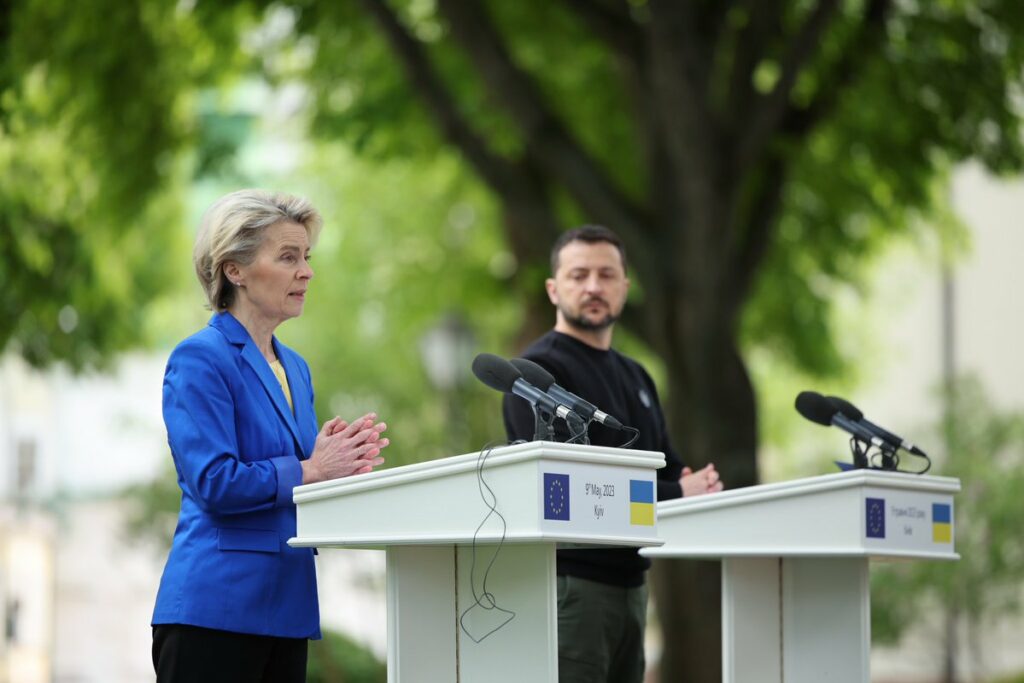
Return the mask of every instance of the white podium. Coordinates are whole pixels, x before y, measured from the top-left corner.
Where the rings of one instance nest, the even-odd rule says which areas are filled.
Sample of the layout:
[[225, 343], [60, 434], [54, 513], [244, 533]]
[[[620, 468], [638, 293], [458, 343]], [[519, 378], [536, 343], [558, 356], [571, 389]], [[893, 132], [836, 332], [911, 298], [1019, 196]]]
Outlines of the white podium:
[[955, 560], [953, 529], [953, 495], [961, 489], [958, 479], [864, 470], [853, 471], [658, 503], [659, 534], [667, 541], [662, 547], [641, 550], [648, 557], [722, 558], [722, 590], [723, 682], [730, 683], [784, 682], [789, 683], [865, 683], [869, 682], [870, 614], [869, 558], [892, 558]]
[[664, 465], [663, 453], [543, 442], [534, 442], [493, 449], [483, 461], [474, 453], [295, 488], [297, 535], [289, 544], [325, 548], [383, 548], [387, 551], [388, 683], [512, 683], [557, 682], [557, 629], [555, 567], [555, 545], [660, 546], [655, 524], [656, 471]]

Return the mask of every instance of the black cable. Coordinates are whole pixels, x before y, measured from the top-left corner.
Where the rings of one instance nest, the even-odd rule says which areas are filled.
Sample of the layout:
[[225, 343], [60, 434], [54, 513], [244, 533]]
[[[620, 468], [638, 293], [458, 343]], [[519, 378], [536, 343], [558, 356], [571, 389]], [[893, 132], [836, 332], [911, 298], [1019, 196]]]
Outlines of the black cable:
[[869, 447], [856, 437], [851, 437], [849, 443], [853, 457], [854, 467], [858, 469], [866, 468], [869, 466], [868, 453]]
[[633, 433], [632, 437], [627, 441], [617, 448], [627, 448], [631, 446], [639, 437], [639, 430], [635, 428], [629, 426], [623, 425], [622, 429], [630, 431]]
[[879, 449], [870, 454], [869, 462], [872, 469], [879, 469], [885, 471], [899, 471], [898, 468], [900, 460], [899, 456], [894, 452], [889, 452]]
[[903, 461], [898, 451], [879, 448], [872, 450], [870, 446], [853, 437], [850, 440], [850, 445], [854, 455], [855, 464], [859, 457], [863, 457], [867, 468], [885, 471], [891, 471], [919, 475], [924, 474], [930, 470], [932, 463], [930, 457], [925, 454], [912, 454], [925, 460], [925, 467], [917, 471], [899, 468]]
[[903, 470], [900, 471], [904, 472], [917, 475], [922, 475], [928, 472], [932, 466], [932, 462], [929, 456], [925, 454], [913, 454], [923, 458], [926, 462], [925, 467], [919, 471]]
[[[478, 456], [476, 471], [481, 498], [489, 510], [474, 532], [472, 543], [472, 557], [470, 571], [470, 587], [475, 601], [461, 613], [459, 620], [460, 628], [475, 643], [479, 643], [511, 622], [516, 617], [516, 612], [500, 607], [493, 594], [487, 590], [487, 583], [490, 572], [505, 541], [507, 530], [507, 522], [497, 509], [497, 498], [493, 491], [483, 478], [483, 471], [487, 458], [492, 451], [496, 442], [490, 442], [483, 447]], [[481, 585], [481, 594], [477, 594], [475, 583], [477, 540], [480, 532], [493, 513], [501, 520], [502, 528], [501, 537], [493, 555], [485, 570]], [[508, 616], [505, 620], [479, 638], [474, 637], [466, 627], [464, 621], [469, 612], [477, 606], [486, 610], [496, 610]], [[492, 500], [488, 501], [484, 488], [490, 495]]]

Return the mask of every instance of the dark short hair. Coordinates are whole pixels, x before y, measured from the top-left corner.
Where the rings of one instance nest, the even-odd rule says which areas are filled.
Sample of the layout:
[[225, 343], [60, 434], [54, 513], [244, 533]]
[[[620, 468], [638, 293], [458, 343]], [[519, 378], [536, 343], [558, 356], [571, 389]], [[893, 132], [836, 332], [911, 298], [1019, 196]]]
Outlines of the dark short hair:
[[619, 252], [621, 258], [624, 274], [627, 268], [626, 250], [621, 238], [609, 228], [599, 225], [588, 224], [567, 231], [561, 234], [552, 247], [550, 255], [550, 262], [552, 277], [557, 273], [560, 253], [565, 246], [574, 241], [580, 241], [593, 244], [593, 243], [606, 242], [615, 246]]

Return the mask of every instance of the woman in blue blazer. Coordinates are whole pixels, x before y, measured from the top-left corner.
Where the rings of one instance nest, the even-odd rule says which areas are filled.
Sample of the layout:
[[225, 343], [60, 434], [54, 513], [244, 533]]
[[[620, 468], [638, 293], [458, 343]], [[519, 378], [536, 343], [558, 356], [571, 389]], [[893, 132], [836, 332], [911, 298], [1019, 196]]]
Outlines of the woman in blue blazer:
[[301, 314], [312, 273], [308, 259], [323, 220], [306, 199], [246, 189], [223, 197], [207, 211], [195, 243], [194, 264], [214, 314], [207, 327], [180, 343], [169, 358], [163, 386], [163, 413], [182, 497], [180, 515], [155, 605], [153, 657], [159, 683], [305, 681], [307, 639], [320, 637], [315, 570], [312, 549], [289, 547], [285, 541], [296, 534], [296, 515], [291, 490], [298, 485], [367, 472], [384, 461], [379, 452], [389, 444], [373, 412], [349, 423], [336, 417], [317, 429], [310, 372], [304, 360], [272, 335], [280, 323]]

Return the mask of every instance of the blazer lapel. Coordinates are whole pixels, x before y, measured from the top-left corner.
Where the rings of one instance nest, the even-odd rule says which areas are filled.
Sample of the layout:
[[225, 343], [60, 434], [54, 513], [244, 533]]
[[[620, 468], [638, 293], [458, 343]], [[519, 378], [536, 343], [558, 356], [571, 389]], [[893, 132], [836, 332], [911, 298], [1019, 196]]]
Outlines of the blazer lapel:
[[[222, 313], [214, 316], [210, 324], [221, 330], [232, 344], [241, 345], [241, 356], [254, 371], [272, 402], [279, 416], [288, 428], [298, 449], [297, 454], [304, 458], [306, 452], [293, 413], [289, 407], [280, 384], [269, 364], [260, 352], [244, 327], [229, 313]], [[294, 376], [294, 372], [288, 372], [289, 381]]]
[[287, 426], [299, 448], [299, 453], [303, 453], [302, 444], [294, 416], [288, 405], [282, 389], [268, 362], [255, 346], [251, 340], [243, 347], [242, 357], [255, 371], [260, 381], [273, 403], [279, 415]]
[[[294, 408], [294, 420], [297, 425], [317, 424], [315, 418], [312, 407], [312, 390], [294, 357], [291, 353], [282, 353], [275, 337], [274, 343], [280, 360], [286, 372]], [[312, 433], [299, 429], [297, 434], [302, 448], [300, 456], [304, 458], [311, 454], [314, 446], [315, 428]]]

